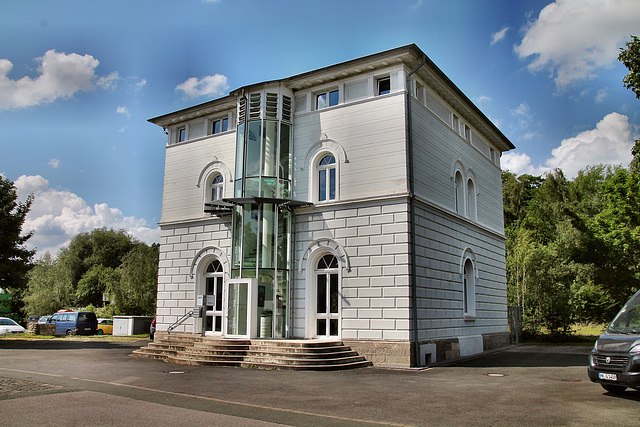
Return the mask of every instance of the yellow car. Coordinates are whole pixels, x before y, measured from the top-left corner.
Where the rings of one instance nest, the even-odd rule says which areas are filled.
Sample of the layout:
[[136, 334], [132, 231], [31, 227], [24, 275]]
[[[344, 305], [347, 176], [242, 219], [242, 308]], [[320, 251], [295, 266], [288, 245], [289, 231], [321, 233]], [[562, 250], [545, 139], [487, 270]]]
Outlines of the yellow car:
[[102, 319], [98, 319], [98, 324], [97, 335], [110, 334], [114, 333], [113, 332], [113, 321], [112, 319], [108, 319], [100, 318]]

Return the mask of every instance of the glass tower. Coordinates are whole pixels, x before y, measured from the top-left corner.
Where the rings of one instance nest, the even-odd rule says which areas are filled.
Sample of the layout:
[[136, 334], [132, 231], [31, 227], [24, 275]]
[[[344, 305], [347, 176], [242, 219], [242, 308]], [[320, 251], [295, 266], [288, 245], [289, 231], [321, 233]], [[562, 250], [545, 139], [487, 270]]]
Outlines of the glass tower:
[[255, 314], [256, 327], [261, 338], [287, 338], [289, 286], [291, 264], [291, 229], [292, 141], [292, 93], [278, 84], [242, 95], [238, 101], [238, 114], [234, 192], [234, 198], [227, 200], [233, 204], [232, 237], [232, 279], [256, 278], [258, 288], [257, 307], [249, 307]]

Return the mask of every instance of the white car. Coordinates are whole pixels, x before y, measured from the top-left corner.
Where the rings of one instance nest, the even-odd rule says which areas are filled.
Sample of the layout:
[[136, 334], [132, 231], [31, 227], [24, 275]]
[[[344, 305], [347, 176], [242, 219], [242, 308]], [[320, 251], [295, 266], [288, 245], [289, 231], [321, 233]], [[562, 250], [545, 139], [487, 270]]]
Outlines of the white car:
[[25, 329], [13, 320], [9, 318], [0, 317], [0, 335], [3, 335], [11, 333], [24, 333]]

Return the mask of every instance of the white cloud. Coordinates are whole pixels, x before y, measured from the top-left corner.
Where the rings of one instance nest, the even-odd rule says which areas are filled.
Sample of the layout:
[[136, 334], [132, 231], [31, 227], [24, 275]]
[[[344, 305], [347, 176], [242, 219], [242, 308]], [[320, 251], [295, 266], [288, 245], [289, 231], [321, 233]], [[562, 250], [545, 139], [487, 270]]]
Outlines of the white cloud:
[[138, 91], [142, 90], [142, 89], [147, 83], [146, 79], [141, 79], [140, 81], [135, 84], [135, 90]]
[[541, 166], [536, 167], [532, 165], [530, 156], [524, 153], [512, 152], [507, 152], [501, 158], [501, 166], [503, 170], [509, 171], [517, 175], [528, 174], [536, 176], [543, 175], [551, 169]]
[[96, 204], [92, 207], [88, 206], [82, 198], [68, 191], [62, 191], [49, 188], [49, 182], [40, 175], [30, 176], [22, 175], [14, 183], [19, 196], [23, 201], [29, 193], [34, 195], [33, 203], [24, 223], [23, 232], [34, 230], [34, 235], [28, 242], [29, 248], [37, 248], [39, 257], [47, 251], [54, 255], [76, 235], [80, 233], [103, 227], [126, 230], [135, 237], [149, 244], [159, 241], [159, 229], [149, 227], [145, 220], [132, 217], [126, 217], [119, 209], [109, 207], [106, 203]]
[[564, 87], [578, 80], [592, 77], [600, 67], [609, 66], [615, 62], [619, 53], [618, 49], [629, 35], [637, 33], [640, 20], [640, 2], [636, 0], [557, 0], [542, 9], [537, 19], [531, 22], [525, 27], [522, 42], [514, 48], [520, 58], [534, 57], [527, 67], [532, 71], [550, 70], [558, 88]]
[[567, 177], [575, 177], [580, 169], [588, 165], [601, 164], [610, 164], [627, 166], [632, 159], [631, 150], [634, 144], [633, 129], [626, 116], [615, 112], [607, 115], [597, 124], [595, 129], [584, 131], [574, 137], [563, 140], [560, 146], [552, 150], [552, 157], [546, 161], [547, 165], [553, 168], [561, 168]]
[[117, 82], [120, 80], [119, 73], [116, 71], [107, 76], [102, 77], [98, 78], [96, 84], [101, 88], [107, 90], [113, 90], [117, 87]]
[[568, 178], [573, 179], [580, 170], [589, 165], [606, 164], [627, 166], [632, 159], [631, 150], [634, 144], [633, 128], [629, 121], [627, 116], [615, 112], [607, 115], [597, 124], [595, 129], [584, 131], [573, 137], [565, 139], [555, 148], [551, 152], [552, 157], [545, 161], [545, 165], [535, 166], [531, 164], [531, 158], [523, 153], [505, 153], [501, 160], [502, 168], [517, 174], [527, 173], [534, 175], [540, 175], [555, 168], [560, 168]]
[[95, 86], [94, 81], [101, 87], [113, 87], [117, 78], [117, 72], [105, 77], [99, 77], [94, 73], [100, 62], [92, 56], [87, 54], [82, 56], [74, 53], [69, 54], [59, 53], [54, 50], [49, 50], [43, 56], [35, 59], [39, 64], [38, 68], [39, 76], [33, 79], [27, 76], [15, 81], [6, 76], [14, 66], [8, 59], [0, 59], [0, 110], [15, 109], [50, 103], [60, 98], [71, 98], [76, 92], [93, 90]]
[[128, 118], [130, 118], [130, 114], [127, 108], [123, 106], [118, 106], [116, 110], [117, 113], [120, 114], [124, 115]]
[[608, 95], [608, 91], [605, 89], [601, 89], [597, 92], [595, 100], [598, 103], [602, 102]]
[[58, 168], [60, 164], [60, 160], [56, 159], [57, 158], [52, 158], [48, 163], [48, 165], [52, 166], [55, 170], [56, 169]]
[[227, 76], [216, 74], [212, 76], [206, 76], [199, 80], [194, 77], [190, 78], [184, 82], [176, 86], [175, 90], [184, 92], [186, 97], [190, 98], [194, 98], [206, 95], [216, 96], [221, 95], [229, 88], [227, 81]]
[[492, 34], [491, 40], [490, 44], [493, 45], [498, 42], [502, 40], [506, 35], [507, 31], [508, 33], [509, 27], [505, 27], [500, 30], [499, 31]]
[[475, 99], [475, 103], [479, 104], [483, 104], [490, 103], [492, 100], [493, 99], [489, 97], [484, 95], [482, 95], [476, 98]]

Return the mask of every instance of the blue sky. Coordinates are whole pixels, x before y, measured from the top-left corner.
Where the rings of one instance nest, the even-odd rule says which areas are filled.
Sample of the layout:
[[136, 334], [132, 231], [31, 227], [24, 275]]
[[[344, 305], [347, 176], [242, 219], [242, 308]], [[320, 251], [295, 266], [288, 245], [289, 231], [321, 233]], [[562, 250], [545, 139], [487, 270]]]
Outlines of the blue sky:
[[22, 198], [32, 192], [35, 198], [24, 228], [36, 231], [30, 246], [53, 254], [74, 235], [98, 227], [124, 228], [145, 242], [158, 242], [166, 136], [147, 119], [222, 96], [243, 85], [281, 78], [415, 42], [518, 148], [502, 157], [503, 167], [515, 172], [540, 174], [559, 166], [571, 178], [584, 166], [597, 163], [628, 164], [633, 141], [640, 132], [640, 101], [620, 83], [627, 70], [616, 58], [630, 34], [640, 35], [640, 3], [636, 0], [481, 0], [364, 0], [286, 1], [202, 0], [20, 1], [0, 0], [0, 173], [15, 182]]

